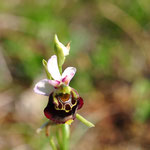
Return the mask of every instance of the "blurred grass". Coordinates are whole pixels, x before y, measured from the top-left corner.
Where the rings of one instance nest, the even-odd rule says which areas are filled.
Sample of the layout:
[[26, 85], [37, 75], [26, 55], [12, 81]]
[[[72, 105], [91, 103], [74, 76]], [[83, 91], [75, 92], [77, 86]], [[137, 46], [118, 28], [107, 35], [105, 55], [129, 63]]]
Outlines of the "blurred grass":
[[[102, 108], [111, 107], [108, 111], [110, 116], [112, 111], [111, 105], [113, 105], [115, 111], [122, 115], [122, 110], [132, 122], [130, 129], [134, 130], [127, 140], [124, 139], [123, 142], [129, 141], [127, 145], [131, 143], [130, 139], [134, 139], [136, 147], [146, 150], [150, 144], [149, 142], [143, 142], [142, 137], [149, 124], [150, 116], [150, 96], [149, 92], [150, 88], [150, 46], [149, 42], [150, 38], [150, 8], [148, 0], [121, 1], [117, 0], [100, 1], [96, 0], [91, 1], [87, 0], [78, 1], [78, 0], [69, 1], [65, 0], [64, 1], [36, 0], [31, 1], [27, 0], [0, 0], [0, 7], [0, 85], [1, 109], [0, 122], [7, 125], [7, 129], [4, 128], [2, 136], [0, 133], [0, 139], [8, 141], [9, 145], [3, 143], [0, 149], [15, 149], [18, 145], [27, 144], [23, 149], [46, 149], [48, 141], [43, 134], [35, 136], [34, 131], [42, 122], [40, 117], [36, 120], [33, 115], [33, 121], [29, 124], [26, 119], [18, 117], [16, 106], [20, 107], [20, 103], [26, 104], [22, 95], [29, 90], [29, 100], [34, 101], [34, 99], [38, 99], [33, 110], [35, 111], [37, 106], [39, 109], [38, 113], [43, 111], [43, 101], [39, 98], [35, 97], [32, 90], [34, 84], [38, 79], [42, 79], [44, 71], [42, 67], [42, 59], [48, 59], [53, 53], [53, 39], [55, 32], [62, 43], [66, 44], [71, 40], [71, 50], [70, 55], [67, 59], [64, 68], [68, 66], [75, 66], [78, 70], [74, 79], [72, 80], [71, 85], [78, 90], [85, 100], [85, 107], [82, 112], [89, 112], [88, 116], [92, 112], [96, 111], [99, 115]], [[108, 122], [113, 125], [108, 128], [115, 132], [110, 135], [111, 139], [104, 136], [108, 133], [104, 130], [102, 135], [109, 141], [97, 140], [95, 146], [92, 143], [90, 149], [113, 149], [112, 143], [115, 141], [115, 134], [120, 140], [119, 129], [117, 126], [117, 131], [112, 128], [116, 120], [112, 117]], [[19, 138], [24, 140], [19, 143], [14, 144], [5, 132], [8, 131], [13, 134], [11, 128], [18, 130]], [[139, 123], [144, 130], [140, 130], [141, 134], [135, 138], [138, 133], [134, 134], [135, 129], [139, 129]], [[21, 107], [22, 110], [32, 112], [32, 108], [26, 106], [26, 109]], [[102, 125], [98, 124], [95, 130], [100, 133]], [[22, 121], [23, 125], [16, 126], [13, 122], [18, 123]], [[121, 149], [116, 142], [117, 147], [114, 146], [114, 149]], [[146, 140], [149, 141], [149, 137], [145, 136]], [[10, 118], [10, 113], [14, 117]], [[122, 118], [120, 122], [124, 123]], [[94, 136], [96, 133], [90, 133]], [[104, 101], [101, 99], [103, 97]]]

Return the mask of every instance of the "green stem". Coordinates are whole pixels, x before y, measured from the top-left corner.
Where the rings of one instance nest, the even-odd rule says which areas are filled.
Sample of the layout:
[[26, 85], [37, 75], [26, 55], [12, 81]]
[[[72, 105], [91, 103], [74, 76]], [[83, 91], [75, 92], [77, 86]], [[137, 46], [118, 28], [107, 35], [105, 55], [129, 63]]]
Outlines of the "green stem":
[[63, 144], [61, 139], [60, 130], [59, 131], [60, 125], [58, 128], [57, 126], [56, 137], [57, 140], [60, 150], [64, 149], [63, 148]]
[[52, 150], [57, 150], [57, 148], [51, 135], [50, 140], [50, 144], [52, 148]]
[[86, 125], [86, 126], [91, 127], [95, 127], [95, 125], [87, 120], [85, 118], [78, 114], [76, 114], [76, 118]]
[[62, 124], [62, 135], [63, 149], [61, 150], [68, 150], [69, 146], [69, 142], [70, 130], [70, 126], [66, 124]]

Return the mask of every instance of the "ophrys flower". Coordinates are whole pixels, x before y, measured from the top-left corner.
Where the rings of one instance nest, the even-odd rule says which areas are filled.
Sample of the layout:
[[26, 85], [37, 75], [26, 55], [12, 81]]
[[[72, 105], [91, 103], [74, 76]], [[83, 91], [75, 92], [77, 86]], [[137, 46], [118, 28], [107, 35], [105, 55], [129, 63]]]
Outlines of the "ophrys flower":
[[44, 79], [40, 81], [35, 85], [34, 90], [37, 93], [42, 95], [49, 96], [49, 100], [47, 105], [45, 109], [44, 108], [44, 113], [47, 118], [57, 123], [64, 123], [67, 121], [72, 119], [73, 120], [75, 119], [76, 111], [81, 108], [83, 104], [83, 100], [79, 95], [77, 91], [69, 86], [69, 84], [76, 72], [76, 68], [72, 67], [70, 67], [66, 68], [62, 74], [63, 75], [60, 74], [57, 61], [57, 57], [58, 56], [54, 55], [48, 60], [47, 67], [47, 69], [53, 79], [52, 80], [48, 79]]

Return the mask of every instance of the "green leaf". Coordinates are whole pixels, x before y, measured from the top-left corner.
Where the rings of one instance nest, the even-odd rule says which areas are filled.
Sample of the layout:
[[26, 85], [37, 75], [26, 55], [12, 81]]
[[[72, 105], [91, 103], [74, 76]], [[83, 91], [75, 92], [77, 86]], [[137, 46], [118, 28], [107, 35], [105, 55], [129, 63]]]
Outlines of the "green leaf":
[[87, 126], [91, 128], [91, 127], [95, 127], [95, 125], [87, 120], [85, 118], [78, 114], [76, 114], [76, 118], [86, 125]]

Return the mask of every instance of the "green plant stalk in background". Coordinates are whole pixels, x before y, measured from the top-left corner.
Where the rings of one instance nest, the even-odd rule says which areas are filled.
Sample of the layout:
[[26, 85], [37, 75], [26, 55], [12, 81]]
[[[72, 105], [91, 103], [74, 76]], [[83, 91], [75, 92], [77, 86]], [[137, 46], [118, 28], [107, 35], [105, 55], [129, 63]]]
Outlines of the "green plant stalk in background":
[[52, 136], [50, 136], [50, 141], [49, 139], [52, 150], [57, 150], [57, 148], [55, 144]]

